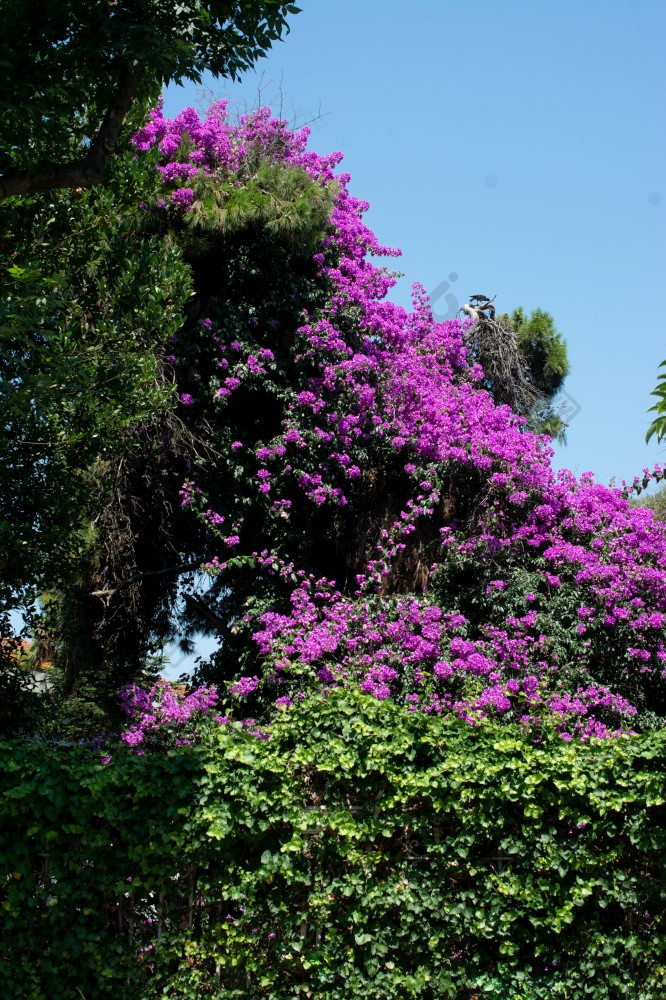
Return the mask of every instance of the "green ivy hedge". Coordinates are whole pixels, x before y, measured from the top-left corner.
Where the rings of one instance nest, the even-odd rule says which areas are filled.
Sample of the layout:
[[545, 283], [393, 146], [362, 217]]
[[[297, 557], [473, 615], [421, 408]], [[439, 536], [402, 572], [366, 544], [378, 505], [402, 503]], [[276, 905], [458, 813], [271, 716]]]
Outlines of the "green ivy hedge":
[[558, 736], [425, 716], [350, 690], [311, 700], [278, 716], [266, 741], [235, 724], [202, 732], [196, 746], [156, 747], [141, 756], [117, 750], [109, 763], [89, 749], [13, 742], [2, 745], [0, 848], [3, 878], [0, 996], [33, 1000], [169, 998], [392, 1000], [400, 998], [632, 998], [663, 1000], [666, 995], [666, 733], [651, 733], [583, 745], [563, 742]]

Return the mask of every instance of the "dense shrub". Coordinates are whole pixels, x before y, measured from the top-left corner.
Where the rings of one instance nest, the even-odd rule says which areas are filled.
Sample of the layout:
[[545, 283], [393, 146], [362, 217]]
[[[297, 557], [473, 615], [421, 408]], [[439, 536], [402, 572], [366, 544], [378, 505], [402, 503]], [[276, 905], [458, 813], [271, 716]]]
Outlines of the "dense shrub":
[[200, 714], [196, 745], [148, 749], [143, 757], [117, 747], [107, 758], [81, 747], [5, 744], [2, 749], [2, 890], [4, 927], [0, 981], [1, 995], [30, 1000], [160, 997], [348, 998], [471, 997], [526, 998], [662, 998], [666, 983], [666, 812], [664, 805], [666, 738], [662, 732], [581, 744], [487, 721], [475, 728], [453, 716], [425, 716], [357, 691], [337, 691], [277, 714], [269, 739], [260, 739], [239, 723], [212, 728]]
[[[183, 501], [217, 537], [218, 552], [206, 565], [215, 582], [207, 601], [222, 642], [202, 681], [233, 680], [231, 692], [253, 717], [329, 684], [347, 684], [426, 713], [454, 713], [473, 722], [487, 716], [532, 725], [548, 711], [564, 739], [609, 735], [661, 725], [666, 714], [666, 531], [649, 508], [631, 508], [628, 489], [601, 486], [592, 476], [552, 471], [549, 439], [530, 432], [525, 420], [494, 399], [470, 348], [470, 321], [435, 323], [424, 290], [415, 286], [412, 312], [385, 300], [394, 277], [370, 258], [398, 253], [381, 245], [362, 219], [368, 206], [348, 192], [349, 175], [334, 172], [342, 154], [321, 156], [306, 149], [307, 129], [294, 134], [265, 108], [231, 126], [220, 102], [202, 123], [191, 108], [169, 122], [158, 109], [133, 141], [142, 155], [155, 157], [164, 195], [146, 209], [147, 225], [167, 227], [190, 249], [198, 298], [198, 316], [178, 334], [173, 356], [186, 420], [206, 419], [217, 458], [199, 463], [182, 490]], [[663, 475], [660, 466], [634, 483], [638, 491]], [[198, 238], [206, 248], [200, 259], [193, 252]]]

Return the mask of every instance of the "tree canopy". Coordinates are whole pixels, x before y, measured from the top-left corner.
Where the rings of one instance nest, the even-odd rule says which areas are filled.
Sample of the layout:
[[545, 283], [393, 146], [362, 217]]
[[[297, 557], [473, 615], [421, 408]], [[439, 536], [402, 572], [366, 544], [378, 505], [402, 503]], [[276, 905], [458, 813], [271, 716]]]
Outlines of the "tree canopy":
[[298, 13], [297, 6], [275, 0], [240, 2], [233, 0], [184, 0], [176, 4], [145, 0], [134, 2], [99, 0], [66, 0], [55, 4], [42, 0], [3, 0], [1, 8], [4, 31], [0, 49], [0, 63], [3, 69], [0, 96], [0, 197], [62, 187], [86, 187], [102, 180], [104, 166], [114, 148], [123, 125], [134, 101], [145, 107], [156, 100], [165, 85], [189, 80], [199, 82], [203, 71], [233, 77], [252, 66], [287, 29], [286, 15]]

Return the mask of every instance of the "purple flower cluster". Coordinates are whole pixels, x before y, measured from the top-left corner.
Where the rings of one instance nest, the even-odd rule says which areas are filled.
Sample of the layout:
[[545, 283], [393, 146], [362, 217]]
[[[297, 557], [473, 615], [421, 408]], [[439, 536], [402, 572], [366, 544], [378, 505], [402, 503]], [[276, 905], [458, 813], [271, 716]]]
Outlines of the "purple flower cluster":
[[147, 691], [134, 684], [123, 687], [119, 692], [122, 710], [130, 722], [121, 735], [122, 742], [131, 747], [148, 744], [156, 734], [162, 734], [167, 730], [175, 733], [177, 744], [189, 742], [185, 725], [210, 712], [217, 704], [218, 696], [214, 687], [203, 687], [187, 692], [183, 685], [175, 686], [161, 679]]
[[231, 685], [231, 693], [238, 697], [245, 697], [253, 693], [259, 685], [259, 679], [256, 675], [251, 677], [241, 677], [238, 681]]
[[[246, 165], [250, 159], [275, 157], [306, 165], [313, 155], [304, 153], [309, 131], [306, 127], [297, 133], [290, 132], [280, 120], [272, 117], [269, 108], [262, 108], [253, 113], [242, 117], [239, 126], [232, 126], [227, 122], [226, 110], [227, 100], [220, 100], [211, 106], [203, 123], [194, 108], [187, 108], [171, 120], [165, 118], [162, 112], [162, 102], [152, 111], [146, 124], [131, 140], [137, 152], [147, 152], [155, 147], [163, 160], [156, 165], [163, 183], [173, 188], [170, 201], [178, 208], [190, 209], [195, 199], [195, 191], [188, 185], [201, 175], [213, 176], [221, 181], [229, 179]], [[159, 207], [166, 207], [162, 199]]]
[[[620, 734], [625, 720], [635, 716], [637, 710], [624, 698], [600, 686], [591, 685], [572, 694], [557, 691], [557, 672], [548, 658], [548, 637], [534, 632], [535, 616], [528, 614], [505, 629], [487, 625], [484, 638], [473, 640], [462, 637], [470, 630], [470, 623], [459, 613], [444, 612], [441, 608], [415, 596], [390, 600], [376, 596], [360, 601], [346, 598], [324, 581], [305, 580], [293, 594], [291, 614], [264, 613], [261, 628], [254, 637], [262, 654], [270, 656], [278, 671], [278, 683], [284, 682], [296, 664], [313, 665], [321, 685], [357, 683], [361, 689], [382, 700], [392, 696], [410, 708], [430, 714], [452, 711], [473, 723], [487, 716], [508, 716], [524, 722], [534, 721], [546, 708], [558, 727], [583, 737]], [[597, 711], [616, 722], [613, 727], [598, 720]]]
[[[412, 312], [385, 300], [395, 278], [370, 258], [400, 253], [380, 245], [362, 218], [369, 205], [348, 193], [348, 174], [333, 172], [342, 155], [321, 156], [306, 150], [308, 129], [293, 134], [265, 108], [230, 126], [220, 101], [202, 123], [191, 108], [169, 122], [158, 108], [134, 140], [137, 150], [160, 149], [160, 174], [174, 204], [189, 208], [198, 173], [241, 184], [243, 164], [260, 158], [302, 168], [318, 184], [335, 186], [329, 230], [313, 260], [329, 290], [325, 306], [304, 310], [293, 338], [292, 358], [304, 375], [300, 384], [280, 390], [286, 402], [282, 432], [248, 450], [240, 439], [230, 445], [229, 464], [245, 460], [257, 502], [273, 517], [289, 518], [294, 496], [318, 510], [346, 508], [369, 462], [390, 462], [403, 468], [410, 495], [381, 532], [352, 594], [329, 581], [308, 576], [266, 550], [260, 556], [245, 549], [242, 517], [222, 542], [259, 559], [262, 569], [296, 580], [289, 612], [265, 611], [253, 635], [265, 666], [262, 676], [242, 677], [230, 689], [239, 698], [276, 684], [277, 706], [289, 707], [306, 674], [313, 688], [353, 684], [379, 699], [394, 698], [415, 712], [453, 712], [475, 724], [485, 717], [513, 719], [529, 725], [547, 716], [565, 738], [603, 737], [624, 732], [638, 710], [651, 710], [649, 698], [666, 699], [666, 532], [648, 508], [633, 509], [628, 499], [631, 490], [599, 485], [590, 474], [554, 473], [549, 440], [527, 431], [524, 421], [481, 389], [482, 371], [468, 364], [464, 336], [470, 321], [435, 323], [424, 289], [415, 285]], [[262, 344], [257, 318], [252, 316], [246, 333], [224, 346], [211, 323], [206, 329], [219, 347], [223, 379], [215, 391], [216, 402], [225, 407], [241, 385], [269, 380], [274, 353]], [[399, 596], [390, 585], [426, 522], [439, 542], [428, 550], [419, 593]], [[463, 519], [447, 512], [447, 501], [474, 482], [476, 501]], [[659, 466], [634, 484], [637, 491], [665, 475]], [[203, 517], [219, 532], [226, 515], [207, 509]], [[196, 486], [189, 482], [183, 487], [183, 505], [197, 500]], [[216, 559], [209, 566], [216, 573], [227, 567]]]

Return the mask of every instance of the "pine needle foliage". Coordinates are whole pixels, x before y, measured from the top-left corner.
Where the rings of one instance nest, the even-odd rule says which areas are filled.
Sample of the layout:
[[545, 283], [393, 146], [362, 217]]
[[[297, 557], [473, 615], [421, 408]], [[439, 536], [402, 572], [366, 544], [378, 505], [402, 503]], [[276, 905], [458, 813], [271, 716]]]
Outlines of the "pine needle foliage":
[[522, 308], [518, 308], [509, 316], [505, 315], [499, 319], [508, 320], [515, 334], [517, 346], [526, 369], [527, 379], [535, 397], [531, 406], [525, 413], [530, 429], [547, 434], [561, 443], [566, 442], [566, 424], [556, 411], [555, 404], [556, 397], [570, 371], [566, 343], [561, 333], [557, 331], [553, 317], [546, 311], [537, 309], [527, 316]]

